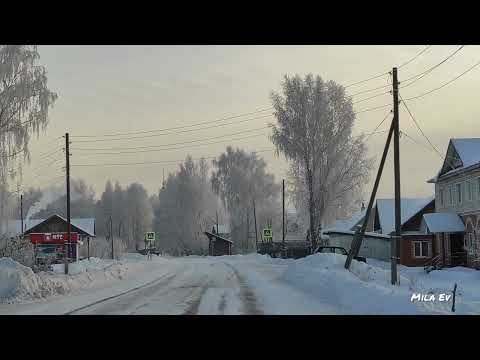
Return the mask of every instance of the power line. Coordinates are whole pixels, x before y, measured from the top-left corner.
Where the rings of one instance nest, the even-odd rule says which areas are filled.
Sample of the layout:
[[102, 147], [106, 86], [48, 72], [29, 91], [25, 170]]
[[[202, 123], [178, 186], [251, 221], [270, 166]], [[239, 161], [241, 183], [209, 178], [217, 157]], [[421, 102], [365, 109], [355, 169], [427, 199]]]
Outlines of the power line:
[[242, 120], [234, 122], [215, 125], [194, 129], [184, 130], [176, 132], [148, 135], [131, 137], [104, 139], [84, 140], [76, 141], [73, 143], [79, 143], [100, 142], [111, 141], [132, 140], [148, 138], [163, 136], [175, 134], [184, 133], [215, 128], [229, 125], [242, 123], [259, 119], [274, 116], [271, 114], [258, 117]]
[[352, 86], [358, 85], [372, 80], [379, 78], [383, 76], [388, 75], [388, 72], [387, 72], [374, 76], [371, 77], [345, 86], [343, 87], [346, 89]]
[[430, 90], [417, 96], [405, 99], [408, 101], [417, 99], [427, 95], [444, 87], [455, 81], [467, 73], [472, 70], [479, 65], [480, 65], [480, 61], [479, 61], [462, 73], [456, 77], [449, 81], [436, 88]]
[[109, 137], [131, 135], [135, 135], [149, 133], [162, 132], [170, 130], [176, 130], [186, 128], [195, 127], [201, 125], [219, 122], [242, 117], [268, 111], [273, 109], [273, 107], [269, 107], [264, 109], [232, 116], [222, 118], [210, 121], [206, 121], [192, 124], [175, 127], [166, 128], [153, 130], [148, 130], [131, 132], [103, 134], [104, 135], [80, 135], [72, 136], [72, 138], [88, 138], [105, 137]]
[[387, 92], [382, 92], [382, 93], [371, 96], [367, 98], [362, 99], [354, 102], [352, 102], [352, 105], [357, 103], [369, 100], [383, 95], [388, 94], [391, 92], [389, 91], [385, 91]]
[[[180, 159], [182, 160], [171, 160], [161, 161], [143, 162], [121, 163], [114, 163], [92, 164], [73, 164], [70, 166], [75, 167], [84, 167], [107, 166], [125, 166], [136, 165], [159, 164], [163, 164], [179, 162], [180, 163], [184, 161], [184, 159]], [[197, 161], [202, 159], [213, 159], [218, 157], [216, 156], [211, 156], [207, 157], [203, 157], [201, 158], [191, 159]], [[273, 151], [276, 149], [263, 149], [265, 150], [253, 151], [250, 153], [257, 153], [269, 151]]]
[[173, 143], [166, 144], [145, 146], [133, 147], [121, 147], [99, 148], [74, 148], [71, 150], [80, 151], [95, 151], [124, 150], [136, 150], [158, 148], [162, 148], [166, 146], [170, 146], [181, 145], [198, 142], [227, 137], [241, 134], [254, 132], [256, 131], [268, 129], [268, 125], [267, 127], [258, 128], [241, 131], [235, 133], [231, 133], [214, 137], [210, 137], [188, 141]]
[[435, 69], [437, 68], [454, 56], [461, 50], [465, 47], [462, 45], [458, 48], [452, 53], [440, 62], [428, 69], [421, 73], [407, 79], [402, 82], [408, 81], [414, 79], [413, 81], [399, 88], [404, 88], [409, 86], [411, 85], [422, 78], [427, 75]]
[[399, 69], [413, 61], [421, 55], [431, 47], [431, 45], [427, 46], [425, 48], [412, 58], [406, 62], [401, 65], [397, 67]]
[[147, 153], [154, 152], [158, 152], [182, 149], [195, 147], [209, 145], [222, 143], [241, 140], [255, 138], [265, 136], [265, 134], [258, 134], [252, 136], [252, 135], [244, 137], [229, 139], [225, 139], [220, 141], [203, 143], [191, 145], [177, 147], [158, 149], [145, 150], [131, 151], [107, 152], [101, 152], [82, 154], [78, 154], [81, 156], [88, 155], [86, 156], [97, 155], [111, 155], [130, 154]]
[[[357, 85], [376, 79], [388, 74], [389, 74], [388, 70], [387, 72], [373, 76], [369, 78], [350, 84], [344, 87], [345, 89], [350, 87], [353, 86]], [[431, 46], [427, 46], [426, 48], [421, 51], [416, 55], [414, 57], [407, 61], [403, 64], [399, 66], [399, 68], [405, 66], [409, 63], [413, 61], [425, 52]], [[368, 91], [372, 91], [374, 89], [372, 89]]]
[[404, 106], [418, 129], [428, 142], [433, 149], [441, 156], [443, 155], [440, 152], [433, 144], [423, 131], [413, 115], [408, 107], [406, 103], [402, 97], [400, 93], [399, 92], [399, 96], [401, 100], [401, 102]]
[[385, 115], [384, 117], [378, 124], [371, 134], [370, 134], [368, 134], [365, 140], [366, 142], [370, 137], [371, 135], [372, 134], [376, 132], [378, 129], [385, 121], [392, 112], [391, 108]]
[[392, 105], [390, 104], [387, 104], [379, 106], [366, 109], [359, 111], [353, 112], [356, 114], [358, 114], [366, 112], [372, 111], [383, 108], [390, 106]]

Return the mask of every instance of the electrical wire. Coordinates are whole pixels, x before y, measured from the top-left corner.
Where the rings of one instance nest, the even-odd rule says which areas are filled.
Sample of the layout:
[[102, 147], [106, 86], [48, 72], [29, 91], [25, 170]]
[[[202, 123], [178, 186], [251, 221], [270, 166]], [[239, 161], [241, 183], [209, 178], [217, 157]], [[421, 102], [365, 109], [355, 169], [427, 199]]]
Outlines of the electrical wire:
[[401, 65], [397, 67], [399, 69], [413, 61], [421, 55], [431, 47], [431, 45], [429, 45], [425, 47], [425, 48], [412, 58], [406, 62]]
[[[138, 165], [159, 164], [163, 164], [179, 162], [180, 163], [184, 161], [184, 159], [180, 159], [182, 160], [173, 160], [159, 161], [143, 162], [121, 163], [112, 163], [90, 164], [73, 164], [70, 166], [75, 167], [84, 167], [107, 166], [123, 166]], [[202, 159], [213, 159], [218, 157], [216, 156], [211, 156], [207, 157], [203, 157], [201, 158], [191, 159], [197, 161]], [[275, 151], [275, 149], [266, 149], [264, 150], [253, 151], [250, 153], [257, 153], [269, 151]]]
[[411, 118], [420, 132], [424, 137], [433, 149], [441, 156], [443, 156], [442, 155], [439, 150], [435, 147], [428, 137], [423, 131], [408, 107], [405, 101], [402, 97], [400, 93], [399, 92], [399, 96], [401, 100], [401, 102], [404, 106], [409, 114]]
[[[232, 116], [222, 118], [210, 121], [206, 121], [192, 124], [175, 127], [152, 130], [137, 131], [133, 132], [114, 133], [99, 135], [72, 135], [71, 138], [87, 138], [106, 137], [110, 137], [130, 135], [135, 135], [149, 133], [162, 132], [170, 130], [176, 130], [186, 128], [195, 127], [201, 125], [215, 123], [246, 116], [268, 111], [273, 109], [273, 107], [269, 107], [264, 109]], [[231, 124], [237, 123], [236, 121]]]
[[392, 105], [390, 104], [387, 104], [379, 106], [366, 109], [359, 111], [353, 112], [356, 114], [358, 114], [366, 112], [372, 111], [383, 108], [390, 106]]
[[422, 78], [427, 75], [435, 69], [437, 68], [454, 56], [461, 50], [465, 47], [462, 45], [458, 48], [452, 53], [440, 62], [428, 69], [421, 73], [409, 78], [405, 80], [403, 80], [403, 82], [408, 81], [414, 79], [414, 80], [407, 84], [400, 87], [400, 88], [404, 88], [409, 86], [411, 85]]
[[265, 137], [267, 134], [258, 134], [256, 135], [230, 139], [225, 139], [220, 141], [203, 143], [191, 145], [177, 147], [158, 149], [145, 150], [131, 151], [107, 152], [100, 152], [79, 154], [79, 156], [83, 156], [88, 155], [86, 156], [97, 155], [109, 155], [132, 154], [157, 152], [175, 150], [189, 148], [208, 145], [228, 142], [248, 139], [260, 137]]
[[376, 132], [378, 129], [385, 121], [392, 112], [391, 108], [385, 115], [383, 119], [379, 122], [371, 134], [370, 134], [368, 134], [365, 140], [366, 142], [370, 137], [371, 135], [372, 134]]
[[383, 95], [388, 94], [391, 92], [389, 91], [385, 91], [387, 92], [382, 92], [382, 93], [371, 96], [367, 98], [362, 99], [354, 102], [352, 102], [352, 105], [357, 103], [369, 100]]
[[448, 82], [444, 83], [438, 87], [430, 90], [426, 92], [416, 96], [410, 98], [404, 99], [407, 101], [414, 100], [422, 97], [427, 95], [444, 87], [455, 81], [467, 73], [472, 70], [479, 65], [480, 65], [480, 61], [479, 61], [462, 73]]
[[273, 116], [272, 114], [267, 115], [238, 121], [232, 123], [228, 123], [213, 125], [206, 127], [195, 129], [184, 130], [176, 132], [158, 134], [150, 135], [139, 136], [129, 137], [117, 138], [105, 139], [83, 140], [78, 141], [74, 141], [74, 143], [81, 143], [100, 142], [113, 141], [132, 140], [148, 138], [177, 134], [209, 129], [221, 127], [229, 125], [242, 123], [245, 122]]
[[[352, 83], [344, 87], [345, 89], [350, 87], [353, 86], [357, 85], [376, 79], [388, 74], [390, 73], [388, 72], [384, 72], [386, 73], [379, 74], [363, 80]], [[425, 52], [431, 46], [428, 46], [425, 48], [412, 58], [403, 64], [398, 67], [399, 68], [400, 68], [407, 65], [409, 63], [413, 61]], [[372, 89], [368, 91], [372, 91], [374, 89]]]
[[72, 148], [71, 151], [99, 151], [122, 150], [136, 150], [156, 148], [162, 148], [166, 146], [171, 146], [188, 144], [198, 142], [211, 140], [216, 139], [242, 134], [254, 132], [256, 131], [268, 129], [270, 127], [266, 127], [258, 128], [241, 131], [235, 133], [231, 133], [214, 137], [210, 137], [188, 141], [173, 143], [166, 144], [145, 146], [133, 147], [121, 147], [99, 148]]

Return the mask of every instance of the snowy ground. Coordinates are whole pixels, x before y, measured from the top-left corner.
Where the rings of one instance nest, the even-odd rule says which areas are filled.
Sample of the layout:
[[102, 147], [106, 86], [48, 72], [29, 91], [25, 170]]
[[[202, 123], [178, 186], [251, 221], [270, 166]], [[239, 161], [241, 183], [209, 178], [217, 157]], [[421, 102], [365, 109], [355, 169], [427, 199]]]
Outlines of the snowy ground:
[[410, 299], [413, 292], [440, 294], [452, 292], [454, 283], [458, 284], [455, 314], [480, 314], [480, 271], [461, 268], [446, 269], [425, 274], [422, 268], [399, 267], [400, 286], [390, 286], [389, 263], [368, 259], [368, 264], [353, 261], [351, 271], [343, 269], [345, 256], [333, 254], [317, 254], [301, 259], [274, 259], [256, 254], [216, 257], [191, 256], [180, 258], [154, 256], [151, 261], [138, 254], [130, 254], [119, 261], [91, 259], [70, 266], [70, 275], [65, 276], [61, 264], [50, 273], [34, 274], [28, 269], [8, 259], [0, 258], [0, 310], [0, 314], [373, 314], [451, 314], [451, 301], [443, 303], [412, 303]]

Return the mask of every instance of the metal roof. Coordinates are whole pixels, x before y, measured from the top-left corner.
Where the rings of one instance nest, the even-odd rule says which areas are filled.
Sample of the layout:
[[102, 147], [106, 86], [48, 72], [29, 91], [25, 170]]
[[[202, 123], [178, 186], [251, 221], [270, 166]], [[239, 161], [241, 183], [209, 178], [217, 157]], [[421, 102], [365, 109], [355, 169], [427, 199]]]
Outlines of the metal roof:
[[[80, 230], [84, 232], [90, 236], [95, 237], [95, 218], [71, 218], [71, 224]], [[53, 215], [46, 219], [34, 219], [24, 220], [24, 228], [23, 232], [26, 232], [43, 222], [53, 217], [58, 217], [67, 223], [67, 220], [61, 216], [57, 215]], [[8, 220], [7, 231], [9, 236], [14, 236], [18, 235], [22, 233], [21, 228], [21, 220]]]
[[431, 233], [454, 232], [465, 232], [465, 227], [461, 219], [458, 214], [454, 213], [430, 213], [428, 214], [424, 214], [423, 217], [428, 229]]

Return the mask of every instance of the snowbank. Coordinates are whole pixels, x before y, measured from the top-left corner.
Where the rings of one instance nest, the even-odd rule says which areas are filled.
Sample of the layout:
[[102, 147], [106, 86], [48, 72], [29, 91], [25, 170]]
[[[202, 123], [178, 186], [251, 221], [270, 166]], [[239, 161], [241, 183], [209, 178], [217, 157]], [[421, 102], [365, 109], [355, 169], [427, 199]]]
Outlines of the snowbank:
[[344, 268], [346, 256], [326, 253], [313, 255], [295, 261], [288, 266], [282, 277], [287, 282], [314, 296], [324, 303], [337, 307], [341, 313], [350, 314], [415, 314], [424, 311], [410, 301], [411, 293], [410, 287], [411, 283], [408, 278], [400, 276], [400, 286], [391, 286], [390, 281], [390, 271], [353, 260], [350, 271]]
[[19, 302], [29, 300], [34, 300], [55, 295], [60, 295], [96, 286], [105, 285], [114, 280], [121, 280], [129, 273], [143, 269], [151, 263], [144, 256], [137, 254], [129, 254], [118, 260], [112, 260], [92, 258], [75, 263], [69, 264], [69, 275], [65, 275], [63, 264], [57, 264], [53, 266], [53, 271], [47, 272], [34, 273], [31, 268], [24, 266], [9, 258], [0, 258], [0, 302], [7, 303]]

